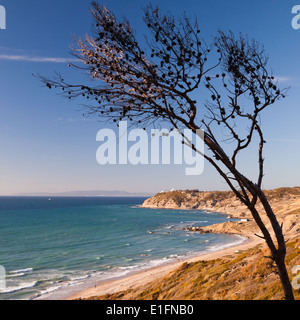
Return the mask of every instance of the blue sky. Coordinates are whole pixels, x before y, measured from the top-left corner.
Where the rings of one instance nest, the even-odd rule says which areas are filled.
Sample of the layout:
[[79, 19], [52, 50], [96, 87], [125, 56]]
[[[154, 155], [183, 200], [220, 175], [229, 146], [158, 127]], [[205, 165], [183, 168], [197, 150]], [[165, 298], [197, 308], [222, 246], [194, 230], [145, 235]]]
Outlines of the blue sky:
[[[68, 47], [72, 44], [72, 35], [82, 36], [90, 32], [91, 18], [89, 11], [90, 2], [85, 0], [46, 1], [42, 0], [0, 0], [0, 4], [6, 8], [7, 30], [0, 30], [0, 138], [0, 196], [22, 192], [56, 192], [74, 190], [126, 190], [130, 192], [158, 192], [163, 189], [180, 188], [196, 188], [204, 190], [226, 190], [227, 187], [217, 173], [206, 163], [203, 174], [196, 176], [185, 176], [185, 166], [173, 165], [116, 165], [100, 166], [96, 161], [96, 152], [99, 144], [96, 140], [97, 131], [104, 126], [93, 118], [82, 118], [80, 101], [68, 101], [42, 86], [32, 74], [52, 76], [56, 70], [61, 73], [68, 79], [81, 81], [82, 76], [69, 69], [66, 61], [71, 58]], [[209, 39], [219, 29], [245, 33], [261, 42], [270, 56], [269, 64], [283, 87], [291, 86], [287, 98], [271, 107], [263, 116], [264, 130], [267, 142], [265, 154], [265, 169], [264, 188], [299, 185], [300, 135], [299, 130], [300, 112], [299, 108], [300, 86], [300, 30], [294, 30], [291, 25], [293, 6], [299, 4], [295, 1], [271, 0], [258, 1], [218, 0], [153, 1], [135, 0], [109, 0], [101, 2], [114, 12], [119, 18], [126, 15], [141, 42], [146, 31], [142, 18], [142, 8], [149, 3], [156, 4], [164, 11], [170, 10], [175, 16], [180, 16], [184, 10], [190, 17], [196, 15], [203, 37]], [[252, 154], [241, 156], [241, 163], [250, 176], [256, 169], [256, 160], [252, 161]]]

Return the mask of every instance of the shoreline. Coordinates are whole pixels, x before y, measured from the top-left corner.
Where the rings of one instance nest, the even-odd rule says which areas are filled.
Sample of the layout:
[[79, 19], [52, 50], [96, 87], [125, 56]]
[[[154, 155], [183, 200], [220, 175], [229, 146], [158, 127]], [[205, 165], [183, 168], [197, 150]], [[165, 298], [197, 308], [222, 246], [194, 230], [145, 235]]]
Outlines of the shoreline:
[[169, 272], [173, 271], [179, 267], [185, 262], [189, 263], [201, 260], [211, 260], [238, 253], [242, 250], [247, 250], [265, 242], [260, 239], [251, 235], [238, 235], [245, 239], [242, 244], [233, 245], [229, 247], [214, 251], [202, 253], [192, 257], [186, 258], [176, 262], [170, 262], [144, 270], [133, 272], [119, 278], [115, 279], [104, 280], [87, 289], [79, 291], [66, 298], [65, 300], [86, 299], [95, 296], [101, 296], [106, 294], [110, 294], [142, 286], [148, 283], [166, 276]]
[[[105, 279], [96, 279], [92, 282], [90, 277], [86, 283], [82, 283], [82, 287], [74, 288], [69, 287], [69, 294], [67, 294], [62, 291], [45, 293], [31, 298], [33, 300], [67, 300], [82, 299], [97, 295], [98, 296], [110, 293], [116, 293], [125, 290], [144, 285], [152, 281], [163, 277], [170, 272], [175, 270], [181, 265], [186, 262], [188, 263], [200, 260], [207, 260], [216, 259], [225, 255], [235, 253], [233, 251], [247, 249], [249, 244], [253, 242], [257, 238], [247, 234], [243, 234], [239, 232], [235, 232], [226, 234], [239, 237], [242, 239], [224, 245], [220, 244], [221, 248], [215, 248], [210, 251], [201, 251], [182, 256], [178, 256], [170, 261], [167, 261], [155, 266], [151, 266], [151, 261], [149, 261], [149, 266], [142, 269], [131, 271], [123, 275], [117, 275], [109, 277]], [[204, 211], [203, 209], [179, 209], [182, 210], [188, 211], [195, 210]], [[214, 211], [228, 217], [229, 215], [220, 211]], [[137, 207], [143, 209], [150, 209], [150, 208], [139, 205]], [[211, 209], [205, 209], [205, 211], [213, 212]], [[171, 210], [168, 208], [158, 208], [160, 209]], [[219, 233], [224, 235], [227, 233], [221, 232]], [[228, 222], [221, 222], [220, 225]], [[257, 244], [253, 244], [254, 247]]]
[[[130, 289], [145, 285], [155, 280], [157, 280], [165, 276], [170, 272], [175, 270], [181, 266], [185, 262], [189, 263], [201, 260], [211, 260], [221, 258], [228, 255], [236, 254], [236, 251], [247, 250], [265, 242], [263, 240], [255, 236], [250, 232], [243, 232], [238, 232], [228, 233], [231, 235], [236, 235], [241, 237], [244, 239], [242, 243], [237, 244], [233, 243], [231, 246], [217, 250], [205, 252], [188, 257], [179, 259], [175, 262], [167, 262], [158, 266], [148, 268], [144, 270], [134, 271], [119, 278], [104, 280], [94, 284], [94, 286], [77, 292], [64, 299], [67, 300], [84, 299], [95, 296], [101, 296], [107, 294], [111, 294]], [[139, 208], [150, 209], [159, 209], [172, 210], [176, 209], [181, 210], [203, 210], [211, 212], [215, 212], [212, 208], [199, 208], [195, 209], [181, 208], [168, 208], [143, 205], [138, 206]], [[225, 216], [230, 216], [230, 218], [242, 218], [240, 214], [242, 210], [237, 210], [235, 217], [228, 213], [226, 213], [226, 208], [217, 208], [216, 212], [223, 214]], [[216, 233], [227, 234], [221, 231]], [[222, 225], [225, 223], [220, 223], [216, 225]]]

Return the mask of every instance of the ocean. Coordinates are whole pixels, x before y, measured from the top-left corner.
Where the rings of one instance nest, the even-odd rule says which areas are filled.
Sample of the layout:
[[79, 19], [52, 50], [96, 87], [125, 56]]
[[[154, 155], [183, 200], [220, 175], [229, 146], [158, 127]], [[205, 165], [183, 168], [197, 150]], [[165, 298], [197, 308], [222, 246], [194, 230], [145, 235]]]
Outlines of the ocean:
[[182, 230], [184, 227], [209, 225], [228, 221], [226, 215], [198, 210], [179, 210], [138, 208], [146, 198], [128, 197], [40, 197], [0, 197], [0, 266], [5, 267], [5, 287], [0, 290], [0, 300], [63, 299], [78, 291], [91, 287], [102, 281], [126, 276], [130, 273], [204, 253], [217, 250], [244, 242], [244, 238], [236, 235], [206, 234], [194, 233]]

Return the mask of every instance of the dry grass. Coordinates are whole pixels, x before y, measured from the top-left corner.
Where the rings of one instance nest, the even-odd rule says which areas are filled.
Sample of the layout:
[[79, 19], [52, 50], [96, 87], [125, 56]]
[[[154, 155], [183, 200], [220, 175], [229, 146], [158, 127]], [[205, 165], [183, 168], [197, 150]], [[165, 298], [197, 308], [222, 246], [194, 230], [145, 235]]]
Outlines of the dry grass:
[[[130, 300], [279, 300], [283, 299], [283, 293], [279, 279], [272, 261], [268, 257], [268, 249], [263, 249], [257, 247], [229, 257], [208, 261], [200, 261], [192, 263], [184, 263], [179, 268], [160, 280], [135, 289], [125, 291], [114, 294], [89, 298], [93, 300], [117, 300], [121, 299]], [[286, 261], [289, 274], [291, 274], [291, 269], [296, 265], [300, 265], [300, 239], [297, 239], [287, 244], [287, 256]], [[300, 300], [300, 290], [294, 290], [296, 300]]]
[[[157, 199], [166, 197], [171, 198], [172, 196], [176, 197], [178, 196], [182, 198], [185, 198], [185, 194], [188, 193], [194, 196], [200, 195], [204, 196], [205, 201], [206, 200], [210, 200], [230, 198], [235, 196], [233, 192], [231, 191], [201, 191], [194, 189], [192, 190], [183, 190], [184, 194], [183, 192], [179, 190], [175, 191], [171, 191], [159, 193], [155, 195], [155, 197], [159, 198]], [[268, 198], [269, 200], [282, 198], [286, 196], [300, 196], [300, 187], [281, 187], [283, 188], [279, 188], [270, 190], [264, 190], [264, 192]]]
[[281, 187], [283, 188], [279, 188], [271, 190], [266, 190], [264, 191], [269, 200], [276, 199], [280, 199], [286, 196], [299, 196], [300, 194], [300, 187], [295, 187], [291, 188], [285, 187]]
[[[188, 190], [179, 191], [174, 191], [162, 192], [157, 194], [153, 197], [151, 199], [152, 202], [159, 204], [159, 206], [164, 207], [168, 203], [174, 204], [179, 207], [183, 204], [189, 204], [194, 205], [198, 203], [206, 203], [208, 204], [225, 201], [230, 201], [234, 202], [237, 198], [232, 191], [210, 191]], [[271, 190], [264, 190], [265, 194], [269, 200], [278, 200], [295, 198], [300, 196], [300, 187], [296, 187], [290, 188], [284, 187]]]

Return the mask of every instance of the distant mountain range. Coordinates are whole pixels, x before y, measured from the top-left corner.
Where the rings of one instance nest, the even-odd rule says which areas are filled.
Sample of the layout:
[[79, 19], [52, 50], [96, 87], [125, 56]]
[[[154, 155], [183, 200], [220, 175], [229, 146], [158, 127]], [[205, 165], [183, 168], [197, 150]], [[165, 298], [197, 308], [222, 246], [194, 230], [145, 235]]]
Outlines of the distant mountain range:
[[10, 195], [12, 196], [44, 196], [48, 197], [61, 196], [78, 196], [85, 197], [83, 196], [98, 197], [104, 196], [125, 197], [147, 197], [155, 195], [153, 194], [144, 192], [132, 193], [124, 191], [114, 190], [110, 191], [104, 190], [89, 190], [87, 191], [74, 191], [60, 192], [52, 193], [40, 192], [22, 193], [18, 193]]

